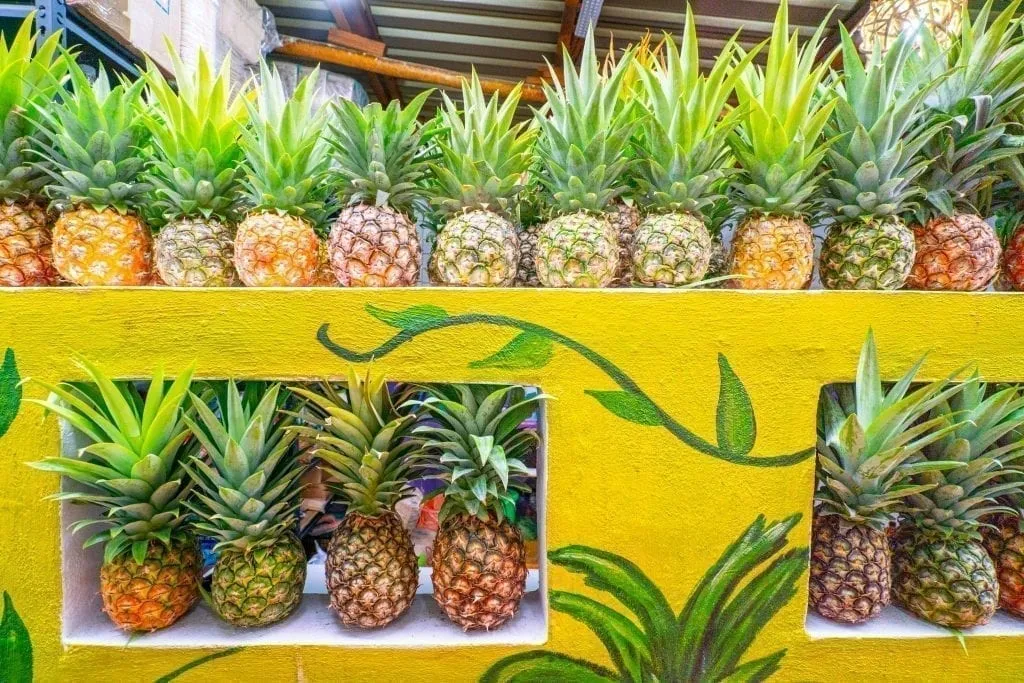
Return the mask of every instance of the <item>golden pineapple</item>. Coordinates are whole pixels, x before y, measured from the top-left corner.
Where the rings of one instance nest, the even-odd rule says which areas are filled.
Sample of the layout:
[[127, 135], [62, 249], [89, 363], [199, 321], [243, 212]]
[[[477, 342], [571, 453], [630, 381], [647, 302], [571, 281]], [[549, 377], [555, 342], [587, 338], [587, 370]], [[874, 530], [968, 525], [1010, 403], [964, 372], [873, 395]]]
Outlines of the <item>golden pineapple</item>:
[[347, 627], [383, 628], [409, 610], [418, 586], [418, 566], [410, 535], [395, 512], [395, 505], [414, 493], [408, 482], [413, 473], [417, 444], [410, 436], [419, 423], [419, 414], [407, 410], [408, 391], [400, 388], [389, 389], [385, 377], [371, 374], [359, 378], [350, 367], [347, 383], [342, 389], [324, 380], [318, 392], [296, 387], [292, 390], [307, 401], [308, 426], [292, 428], [303, 437], [314, 440], [309, 455], [320, 459], [329, 489], [347, 504], [346, 514], [333, 533], [327, 547], [326, 582], [332, 608]]
[[822, 87], [832, 58], [817, 59], [826, 25], [821, 25], [809, 39], [801, 43], [795, 33], [790, 36], [787, 5], [784, 1], [779, 7], [767, 49], [767, 67], [748, 61], [735, 85], [741, 113], [737, 134], [730, 138], [741, 171], [732, 186], [737, 200], [746, 216], [736, 228], [730, 258], [730, 274], [740, 276], [730, 282], [728, 286], [745, 289], [800, 289], [809, 286], [813, 270], [813, 242], [811, 229], [803, 217], [811, 209], [819, 175], [818, 168], [827, 147], [820, 134], [835, 105], [835, 98], [831, 91]]
[[136, 561], [131, 554], [121, 554], [102, 566], [100, 572], [100, 590], [104, 611], [119, 628], [132, 632], [149, 632], [170, 626], [190, 610], [199, 597], [199, 586], [203, 563], [198, 544], [194, 537], [189, 536], [166, 545], [160, 541], [149, 541], [143, 562]]
[[52, 263], [52, 238], [49, 215], [44, 207], [34, 202], [24, 203], [0, 201], [0, 287], [23, 287], [55, 285], [59, 277]]
[[78, 285], [105, 285], [136, 286], [149, 284], [152, 274], [152, 233], [138, 216], [108, 208], [99, 211], [87, 206], [62, 213], [55, 224], [53, 234], [53, 264], [64, 278]]
[[407, 216], [414, 204], [422, 202], [424, 192], [420, 182], [428, 170], [420, 148], [421, 128], [417, 119], [430, 91], [424, 91], [404, 107], [395, 99], [385, 108], [375, 102], [361, 108], [350, 100], [340, 99], [334, 103], [335, 123], [331, 125], [328, 141], [333, 151], [332, 176], [340, 187], [339, 196], [344, 208], [332, 226], [328, 248], [335, 275], [342, 286], [375, 287], [412, 286], [419, 282], [421, 259], [420, 243], [415, 223]]
[[249, 287], [306, 287], [315, 284], [320, 261], [320, 240], [316, 231], [326, 217], [328, 193], [327, 173], [330, 159], [321, 136], [327, 119], [325, 107], [315, 111], [316, 85], [318, 74], [316, 70], [300, 81], [291, 97], [286, 97], [278, 68], [261, 65], [261, 86], [255, 101], [247, 103], [252, 124], [243, 130], [241, 144], [244, 154], [243, 198], [249, 212], [237, 228], [234, 246], [235, 267], [242, 282]]
[[433, 544], [432, 561], [434, 599], [450, 620], [465, 630], [498, 628], [514, 616], [524, 593], [527, 573], [525, 544], [519, 529], [509, 520], [515, 509], [514, 491], [530, 491], [528, 480], [532, 475], [521, 459], [540, 439], [535, 431], [518, 429], [547, 396], [539, 395], [527, 399], [522, 387], [473, 385], [431, 387], [429, 398], [419, 403], [434, 420], [416, 431], [423, 436], [422, 450], [428, 464], [446, 484], [434, 492], [445, 496], [439, 515], [440, 528]]

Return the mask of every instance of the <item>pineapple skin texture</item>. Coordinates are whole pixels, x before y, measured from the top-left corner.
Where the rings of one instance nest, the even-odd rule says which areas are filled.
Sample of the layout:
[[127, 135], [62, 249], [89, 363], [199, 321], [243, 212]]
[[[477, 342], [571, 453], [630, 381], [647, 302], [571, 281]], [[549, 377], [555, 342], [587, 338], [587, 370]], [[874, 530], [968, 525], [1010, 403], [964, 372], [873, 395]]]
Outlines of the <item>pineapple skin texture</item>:
[[443, 522], [434, 543], [432, 557], [434, 598], [449, 619], [466, 631], [481, 629], [490, 630], [500, 627], [512, 618], [517, 611], [525, 590], [527, 572], [524, 543], [520, 531], [506, 521], [499, 523], [492, 517], [486, 522], [472, 515], [453, 515]]
[[518, 287], [539, 287], [540, 283], [536, 271], [536, 257], [540, 224], [534, 224], [519, 230], [519, 251], [517, 273], [513, 284]]
[[332, 535], [327, 549], [326, 581], [332, 609], [337, 612], [344, 625], [370, 629], [386, 626], [406, 612], [414, 599], [418, 584], [418, 564], [410, 536], [395, 512], [386, 512], [378, 516], [370, 516], [357, 513], [348, 513]]
[[1017, 291], [1024, 291], [1024, 229], [1018, 227], [1006, 244], [1003, 254], [1003, 260], [1001, 272], [1001, 285], [1006, 289]]
[[214, 609], [222, 619], [235, 626], [248, 627], [268, 625], [282, 620], [291, 615], [300, 604], [307, 571], [306, 558], [302, 544], [295, 535], [288, 533], [269, 547], [256, 548], [247, 552], [236, 549], [222, 550], [213, 571], [211, 586], [211, 598]]
[[701, 219], [689, 213], [652, 214], [641, 221], [632, 239], [633, 249], [630, 260], [635, 283], [646, 286], [678, 286], [693, 283], [704, 278], [710, 265], [712, 253], [712, 239]]
[[994, 564], [981, 543], [971, 540], [961, 540], [949, 538], [930, 538], [911, 528], [899, 532], [893, 540], [893, 596], [898, 603], [920, 617], [932, 623], [958, 629], [967, 628], [988, 623], [999, 605], [999, 585]]
[[518, 272], [519, 240], [515, 226], [508, 220], [491, 211], [474, 210], [457, 215], [448, 220], [438, 233], [434, 247], [436, 258], [432, 258], [434, 274], [441, 285], [468, 286], [487, 286], [508, 287], [514, 283]]
[[0, 287], [17, 287], [50, 286], [57, 284], [58, 276], [52, 264], [52, 236], [49, 217], [44, 207], [33, 202], [14, 203], [0, 202]]
[[130, 553], [124, 553], [100, 568], [100, 589], [104, 610], [117, 627], [130, 632], [150, 632], [172, 625], [192, 608], [200, 596], [199, 589], [202, 567], [202, 559], [195, 537], [189, 536], [184, 539], [172, 541], [169, 547], [158, 541], [150, 541], [145, 559], [141, 565], [135, 562]]
[[909, 288], [923, 290], [978, 291], [985, 289], [998, 273], [1001, 254], [1000, 244], [993, 228], [977, 215], [969, 214], [957, 214], [952, 217], [936, 217], [925, 224], [913, 226], [917, 251], [914, 265], [907, 282]]
[[749, 216], [738, 226], [733, 239], [729, 270], [729, 274], [747, 276], [729, 281], [729, 287], [743, 289], [793, 290], [808, 288], [813, 273], [814, 255], [813, 237], [811, 229], [803, 219], [795, 217], [775, 216]]
[[63, 278], [75, 284], [85, 286], [137, 286], [149, 284], [152, 274], [152, 236], [150, 230], [139, 217], [131, 214], [123, 214], [109, 208], [99, 211], [85, 206], [62, 213], [56, 222], [53, 232], [53, 263]]
[[310, 223], [301, 218], [285, 214], [266, 212], [251, 214], [238, 225], [234, 244], [236, 272], [244, 285], [252, 287], [306, 287], [313, 284], [316, 274], [320, 241]]
[[419, 239], [415, 225], [403, 214], [391, 208], [358, 204], [344, 208], [334, 223], [330, 232], [329, 253], [332, 267], [339, 284], [348, 287], [380, 287], [413, 286], [419, 282], [421, 258]]
[[635, 234], [641, 219], [640, 212], [635, 206], [631, 206], [621, 202], [615, 202], [608, 212], [608, 217], [617, 236], [619, 248], [619, 266], [613, 282], [614, 286], [627, 287], [633, 285], [633, 263], [632, 258], [634, 239]]
[[1024, 617], [1024, 532], [1021, 531], [1019, 518], [1006, 514], [996, 514], [985, 520], [997, 528], [982, 527], [984, 546], [995, 564], [999, 582], [1000, 607], [1019, 617]]
[[557, 217], [539, 227], [535, 264], [538, 281], [544, 287], [565, 287], [592, 288], [607, 287], [613, 282], [619, 266], [619, 252], [618, 237], [612, 224], [605, 215], [596, 215], [582, 211]]
[[822, 616], [841, 623], [857, 624], [878, 616], [891, 600], [891, 554], [886, 533], [863, 524], [854, 523], [835, 515], [815, 516], [812, 526], [812, 542], [810, 560], [809, 606]]
[[899, 219], [889, 218], [885, 220], [873, 220], [832, 226], [824, 242], [820, 258], [820, 273], [823, 286], [828, 289], [839, 290], [859, 289], [864, 290], [896, 290], [903, 286], [914, 264], [916, 249], [913, 231]]
[[158, 232], [154, 245], [154, 253], [156, 272], [162, 282], [172, 287], [226, 287], [239, 285], [239, 280], [234, 265], [234, 240], [231, 229], [225, 224], [215, 220], [183, 219], [169, 223]]
[[331, 267], [327, 241], [321, 239], [319, 242], [317, 268], [313, 286], [318, 287], [337, 287], [339, 284], [335, 275]]

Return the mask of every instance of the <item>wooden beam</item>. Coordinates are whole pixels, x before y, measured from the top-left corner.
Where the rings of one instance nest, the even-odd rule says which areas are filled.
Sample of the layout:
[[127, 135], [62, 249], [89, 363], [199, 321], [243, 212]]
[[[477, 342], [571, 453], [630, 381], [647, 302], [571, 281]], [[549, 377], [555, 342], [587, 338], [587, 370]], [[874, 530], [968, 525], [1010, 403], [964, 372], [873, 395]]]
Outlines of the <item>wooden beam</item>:
[[335, 23], [338, 27], [344, 30], [351, 30], [351, 27], [342, 7], [343, 4], [343, 0], [324, 0], [325, 3], [332, 16]]
[[384, 56], [386, 52], [386, 47], [385, 43], [336, 27], [331, 27], [328, 32], [328, 42], [343, 47], [349, 48], [377, 56]]
[[[324, 0], [332, 16], [339, 31], [374, 42], [360, 45], [355, 43], [338, 33], [333, 35], [340, 40], [333, 39], [329, 31], [329, 42], [338, 42], [344, 47], [353, 47], [382, 58], [386, 53], [386, 46], [380, 39], [380, 35], [367, 0]], [[385, 104], [392, 100], [402, 101], [401, 91], [396, 80], [390, 77], [385, 77], [372, 73], [366, 73], [367, 82], [377, 99]], [[373, 43], [379, 44], [380, 48], [366, 49]]]
[[[461, 82], [465, 75], [456, 71], [389, 58], [372, 55], [335, 45], [300, 39], [286, 37], [283, 45], [274, 52], [280, 56], [352, 68], [383, 76], [455, 88], [461, 87]], [[504, 79], [480, 77], [481, 86], [486, 93], [496, 92], [507, 94], [519, 83]], [[534, 85], [524, 84], [521, 97], [522, 102], [542, 103], [546, 100], [542, 89]]]
[[[841, 18], [840, 23], [851, 33], [867, 13], [871, 6], [871, 0], [860, 0]], [[838, 25], [824, 38], [821, 47], [817, 56], [819, 60], [825, 59], [839, 44], [840, 40], [840, 33]]]
[[572, 57], [574, 62], [578, 60], [582, 50], [583, 41], [577, 38], [574, 33], [582, 0], [564, 0], [562, 18], [556, 45], [556, 62], [562, 58], [563, 50], [567, 50]]

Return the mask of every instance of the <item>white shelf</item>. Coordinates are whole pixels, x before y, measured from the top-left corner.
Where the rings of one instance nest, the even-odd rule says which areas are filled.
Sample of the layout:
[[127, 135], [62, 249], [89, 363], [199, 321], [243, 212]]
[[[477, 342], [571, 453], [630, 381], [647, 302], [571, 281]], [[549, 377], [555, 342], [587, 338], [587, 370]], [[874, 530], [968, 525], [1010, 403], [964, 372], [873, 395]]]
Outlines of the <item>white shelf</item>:
[[[809, 612], [805, 622], [805, 628], [812, 640], [842, 638], [870, 638], [911, 639], [945, 637], [952, 637], [956, 635], [952, 630], [929, 623], [895, 606], [890, 606], [879, 617], [857, 625], [840, 624], [824, 618], [814, 612]], [[988, 624], [963, 631], [966, 636], [1024, 636], [1024, 621], [999, 610]]]

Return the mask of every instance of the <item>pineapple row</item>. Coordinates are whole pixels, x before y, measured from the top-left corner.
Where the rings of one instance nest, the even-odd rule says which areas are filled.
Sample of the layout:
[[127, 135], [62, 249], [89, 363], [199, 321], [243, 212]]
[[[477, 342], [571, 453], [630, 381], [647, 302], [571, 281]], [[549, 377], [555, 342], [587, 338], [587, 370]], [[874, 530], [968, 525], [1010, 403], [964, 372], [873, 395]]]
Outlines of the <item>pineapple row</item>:
[[[390, 386], [382, 375], [349, 371], [347, 382], [285, 388], [280, 383], [193, 380], [193, 368], [168, 382], [159, 370], [142, 393], [135, 382], [111, 380], [83, 357], [77, 361], [89, 382], [39, 383], [50, 395], [33, 401], [61, 417], [88, 443], [75, 454], [45, 458], [30, 465], [74, 482], [52, 498], [91, 506], [101, 513], [72, 524], [71, 531], [100, 527], [84, 544], [104, 546], [99, 581], [104, 611], [116, 626], [130, 632], [149, 632], [175, 624], [202, 596], [221, 620], [238, 627], [259, 627], [279, 622], [298, 610], [306, 581], [308, 557], [297, 532], [305, 472], [316, 466], [347, 511], [327, 545], [326, 581], [331, 607], [345, 626], [368, 629], [386, 626], [408, 611], [418, 587], [418, 563], [409, 534], [395, 511], [396, 505], [413, 494], [410, 479], [438, 479], [443, 502], [432, 557], [433, 595], [442, 613], [464, 630], [498, 628], [515, 616], [526, 587], [526, 550], [520, 529], [513, 523], [517, 491], [530, 491], [535, 471], [524, 462], [540, 441], [536, 431], [522, 426], [546, 398], [509, 385]], [[203, 563], [197, 538], [212, 538], [216, 560], [204, 590]]]
[[[598, 64], [593, 36], [588, 36], [578, 68], [567, 54], [561, 77], [544, 84], [547, 103], [529, 121], [515, 121], [521, 90], [487, 98], [475, 73], [464, 81], [458, 103], [445, 93], [436, 115], [420, 123], [427, 92], [403, 106], [340, 102], [315, 110], [313, 76], [287, 96], [276, 70], [263, 63], [258, 86], [231, 91], [227, 62], [217, 71], [202, 54], [194, 72], [175, 61], [176, 90], [152, 65], [139, 81], [90, 80], [52, 38], [35, 48], [29, 22], [0, 51], [0, 67], [18, 77], [3, 80], [6, 153], [0, 167], [0, 286], [46, 285], [62, 279], [79, 285], [261, 286], [407, 286], [420, 282], [420, 221], [437, 229], [427, 274], [434, 284], [457, 286], [687, 286], [711, 279], [744, 290], [809, 288], [814, 273], [814, 225], [826, 231], [820, 255], [820, 282], [831, 289], [984, 289], [1004, 270], [1003, 285], [1024, 289], [1024, 262], [1016, 223], [1004, 231], [1005, 254], [996, 232], [979, 213], [1008, 178], [1012, 204], [1024, 185], [1023, 148], [1012, 134], [1024, 103], [1024, 34], [1016, 0], [994, 17], [990, 1], [974, 17], [964, 8], [963, 29], [948, 48], [925, 27], [904, 34], [883, 52], [879, 44], [859, 47], [842, 26], [837, 50], [821, 59], [826, 24], [804, 39], [789, 28], [787, 4], [781, 2], [770, 38], [748, 51], [731, 38], [706, 70], [701, 67], [695, 19], [688, 8], [679, 46], [670, 36], [653, 48], [648, 40]], [[720, 240], [722, 225], [733, 226], [727, 255]]]
[[822, 391], [818, 419], [818, 461], [809, 586], [809, 606], [825, 618], [853, 625], [877, 617], [892, 602], [930, 623], [962, 630], [987, 623], [999, 608], [1024, 619], [1024, 530], [1024, 474], [1019, 467], [1024, 450], [1024, 393], [1016, 386], [987, 387], [975, 372], [959, 381], [960, 370], [943, 380], [914, 385], [922, 358], [893, 386], [881, 383], [874, 339], [870, 333], [860, 355], [855, 385], [829, 386]]

